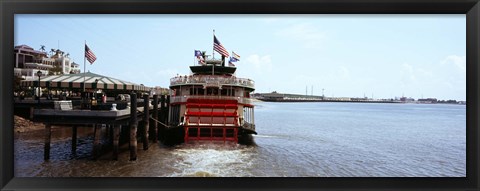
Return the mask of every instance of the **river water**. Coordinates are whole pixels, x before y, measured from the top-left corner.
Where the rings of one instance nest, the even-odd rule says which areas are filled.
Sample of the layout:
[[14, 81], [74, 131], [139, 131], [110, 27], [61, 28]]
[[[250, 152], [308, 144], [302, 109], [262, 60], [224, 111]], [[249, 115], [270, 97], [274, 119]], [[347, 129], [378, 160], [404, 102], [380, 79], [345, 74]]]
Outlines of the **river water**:
[[152, 144], [147, 151], [143, 151], [140, 142], [137, 161], [129, 161], [128, 144], [121, 148], [118, 161], [112, 161], [108, 152], [98, 160], [91, 160], [92, 136], [88, 130], [84, 130], [79, 139], [77, 156], [71, 154], [68, 128], [58, 128], [54, 131], [50, 160], [43, 162], [43, 131], [15, 135], [15, 177], [173, 177], [192, 176], [201, 177], [205, 176], [236, 177], [252, 176], [257, 177], [466, 177], [466, 105], [434, 104], [391, 104], [369, 103], [284, 103], [256, 102], [255, 119], [258, 135], [254, 137], [255, 145], [243, 145], [219, 142], [191, 142], [173, 147], [167, 147], [160, 144]]

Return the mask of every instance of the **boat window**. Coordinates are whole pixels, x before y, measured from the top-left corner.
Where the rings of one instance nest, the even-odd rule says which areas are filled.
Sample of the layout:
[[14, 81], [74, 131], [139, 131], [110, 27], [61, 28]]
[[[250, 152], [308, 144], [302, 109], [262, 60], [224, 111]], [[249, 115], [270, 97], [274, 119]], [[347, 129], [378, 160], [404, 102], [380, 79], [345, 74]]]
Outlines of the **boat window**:
[[250, 97], [250, 94], [247, 90], [246, 92], [245, 90], [244, 95], [243, 97], [248, 98]]
[[218, 95], [218, 88], [207, 88], [207, 95]]
[[227, 96], [228, 90], [226, 89], [222, 89], [221, 92], [222, 97], [223, 96]]
[[200, 95], [204, 95], [204, 89], [202, 88], [197, 88], [197, 94]]
[[204, 95], [204, 91], [205, 92], [203, 88], [199, 87], [193, 87], [189, 88], [190, 95]]

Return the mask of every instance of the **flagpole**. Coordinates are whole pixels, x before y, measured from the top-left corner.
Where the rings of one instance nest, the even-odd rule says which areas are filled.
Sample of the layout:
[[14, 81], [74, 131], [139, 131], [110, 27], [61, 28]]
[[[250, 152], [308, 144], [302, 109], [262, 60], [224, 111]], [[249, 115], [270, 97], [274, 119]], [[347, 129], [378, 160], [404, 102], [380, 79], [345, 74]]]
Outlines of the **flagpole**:
[[84, 97], [85, 95], [85, 77], [86, 73], [85, 75], [86, 71], [86, 58], [85, 51], [86, 45], [86, 41], [85, 39], [84, 50], [84, 73], [83, 78], [84, 76], [83, 83], [83, 87]]
[[[212, 57], [212, 62], [213, 60], [212, 65], [212, 75], [214, 75], [214, 67], [215, 63], [214, 60], [214, 56], [215, 48], [214, 47], [216, 46], [213, 46]], [[214, 42], [215, 40], [215, 30], [213, 30]]]
[[[234, 53], [232, 49], [232, 53], [229, 59], [229, 67], [230, 65], [230, 61], [233, 56], [234, 58]], [[232, 64], [233, 64], [233, 63], [232, 62]]]
[[[215, 50], [213, 46], [212, 56], [212, 60], [214, 60], [214, 54]], [[213, 35], [215, 39], [215, 30], [213, 30]]]

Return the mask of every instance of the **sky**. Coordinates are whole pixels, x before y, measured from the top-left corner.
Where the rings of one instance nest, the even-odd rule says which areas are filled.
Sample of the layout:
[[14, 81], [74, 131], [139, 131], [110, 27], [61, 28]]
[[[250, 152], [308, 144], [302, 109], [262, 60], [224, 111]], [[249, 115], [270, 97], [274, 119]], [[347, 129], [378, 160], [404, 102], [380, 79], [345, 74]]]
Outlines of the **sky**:
[[[190, 75], [189, 67], [195, 63], [194, 50], [207, 51], [207, 55], [213, 55], [213, 29], [217, 38], [228, 51], [236, 53], [242, 57], [236, 64], [237, 68], [236, 77], [254, 79], [257, 93], [276, 92], [341, 97], [395, 98], [403, 96], [415, 98], [428, 98], [466, 100], [466, 18], [464, 14], [452, 15], [192, 15], [94, 15], [54, 14], [46, 15], [16, 14], [14, 24], [14, 45], [24, 44], [38, 50], [44, 44], [47, 51], [58, 48], [68, 54], [84, 70], [84, 47], [85, 41], [98, 59], [92, 64], [86, 63], [87, 71], [153, 87], [157, 86], [168, 87], [171, 78], [177, 75]], [[215, 52], [215, 58], [220, 58], [219, 53]]]

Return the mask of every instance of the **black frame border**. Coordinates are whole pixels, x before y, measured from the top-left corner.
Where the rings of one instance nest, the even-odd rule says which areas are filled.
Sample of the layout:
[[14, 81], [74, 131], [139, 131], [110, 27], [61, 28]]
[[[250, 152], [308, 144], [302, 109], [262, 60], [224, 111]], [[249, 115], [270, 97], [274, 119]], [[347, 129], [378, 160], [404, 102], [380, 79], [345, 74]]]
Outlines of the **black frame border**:
[[[480, 153], [478, 123], [479, 104], [478, 99], [480, 91], [478, 84], [480, 72], [478, 68], [480, 48], [480, 5], [479, 0], [339, 0], [257, 0], [203, 0], [199, 1], [191, 0], [106, 0], [102, 1], [86, 0], [44, 0], [40, 1], [30, 0], [4, 0], [0, 2], [1, 24], [0, 56], [2, 63], [0, 67], [1, 76], [0, 99], [0, 167], [0, 189], [5, 190], [184, 190], [243, 190], [247, 189], [256, 190], [266, 189], [287, 190], [321, 189], [326, 190], [470, 190], [480, 190], [479, 183], [479, 160]], [[259, 178], [101, 178], [14, 178], [13, 139], [13, 120], [13, 89], [12, 84], [13, 72], [13, 56], [14, 20], [14, 14], [134, 14], [388, 14], [466, 14], [467, 30], [467, 133], [467, 178]]]

